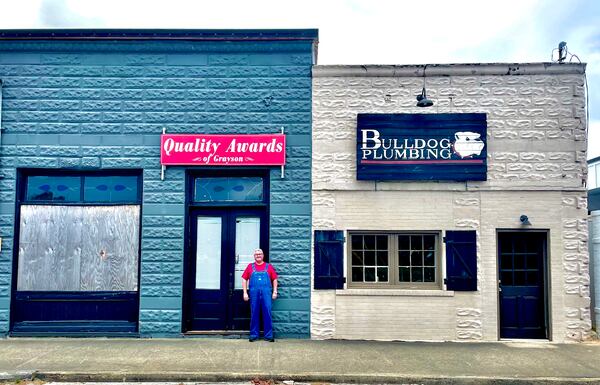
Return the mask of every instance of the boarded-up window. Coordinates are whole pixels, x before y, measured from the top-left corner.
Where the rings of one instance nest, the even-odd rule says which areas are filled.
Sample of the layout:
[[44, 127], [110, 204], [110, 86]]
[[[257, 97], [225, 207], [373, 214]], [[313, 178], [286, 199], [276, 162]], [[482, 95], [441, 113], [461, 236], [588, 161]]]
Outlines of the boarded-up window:
[[138, 291], [139, 226], [140, 212], [140, 205], [95, 206], [21, 205], [20, 221], [17, 290], [22, 291]]

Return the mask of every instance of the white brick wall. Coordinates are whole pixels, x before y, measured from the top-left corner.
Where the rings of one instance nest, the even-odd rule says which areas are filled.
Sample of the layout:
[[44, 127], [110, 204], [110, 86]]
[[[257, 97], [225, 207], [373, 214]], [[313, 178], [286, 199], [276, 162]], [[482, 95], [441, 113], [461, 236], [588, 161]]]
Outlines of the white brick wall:
[[[478, 292], [447, 292], [442, 296], [396, 290], [392, 292], [312, 291], [311, 330], [313, 338], [432, 340], [495, 340], [499, 339], [496, 243], [497, 229], [519, 229], [519, 215], [527, 213], [533, 228], [548, 230], [550, 333], [553, 341], [579, 341], [590, 337], [590, 319], [586, 193], [583, 187], [586, 174], [586, 134], [584, 80], [585, 65], [573, 64], [453, 65], [426, 66], [427, 95], [436, 102], [432, 108], [417, 108], [415, 99], [423, 85], [423, 66], [315, 66], [313, 72], [313, 229], [362, 230], [444, 230], [478, 229]], [[356, 113], [486, 113], [488, 124], [488, 180], [483, 182], [380, 182], [356, 180]]]

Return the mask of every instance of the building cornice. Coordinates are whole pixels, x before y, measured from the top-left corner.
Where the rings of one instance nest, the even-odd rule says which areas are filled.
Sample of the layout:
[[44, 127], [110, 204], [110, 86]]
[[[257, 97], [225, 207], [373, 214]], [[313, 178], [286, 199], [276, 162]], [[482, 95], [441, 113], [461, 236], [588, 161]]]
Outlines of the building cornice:
[[556, 63], [542, 62], [540, 63], [485, 63], [463, 64], [438, 64], [416, 65], [317, 65], [313, 67], [313, 77], [317, 78], [322, 77], [402, 77], [457, 76], [481, 76], [496, 75], [515, 76], [524, 75], [577, 74], [584, 75], [587, 63]]

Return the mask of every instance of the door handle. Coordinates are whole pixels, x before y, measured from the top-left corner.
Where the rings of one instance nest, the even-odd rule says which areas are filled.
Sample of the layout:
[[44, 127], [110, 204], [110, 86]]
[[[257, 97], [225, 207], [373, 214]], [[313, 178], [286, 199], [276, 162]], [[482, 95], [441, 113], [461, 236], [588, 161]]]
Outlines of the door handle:
[[501, 294], [502, 291], [501, 280], [498, 280], [498, 290]]
[[236, 254], [235, 257], [235, 264], [239, 264], [239, 254]]

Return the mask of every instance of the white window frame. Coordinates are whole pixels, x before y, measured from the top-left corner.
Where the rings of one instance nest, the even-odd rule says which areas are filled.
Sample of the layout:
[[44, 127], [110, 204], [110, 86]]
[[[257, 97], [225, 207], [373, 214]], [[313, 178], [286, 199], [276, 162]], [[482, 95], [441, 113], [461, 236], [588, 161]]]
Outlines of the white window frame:
[[[440, 290], [443, 286], [441, 278], [444, 267], [442, 238], [441, 231], [434, 230], [422, 231], [373, 231], [347, 230], [347, 237], [346, 261], [345, 265], [348, 289], [358, 288], [397, 289], [417, 289]], [[398, 235], [435, 235], [435, 246], [434, 253], [435, 263], [434, 265], [435, 269], [434, 282], [399, 282], [399, 258]], [[353, 250], [352, 243], [352, 236], [362, 236], [363, 235], [388, 236], [388, 282], [354, 282], [352, 279], [352, 254]]]

